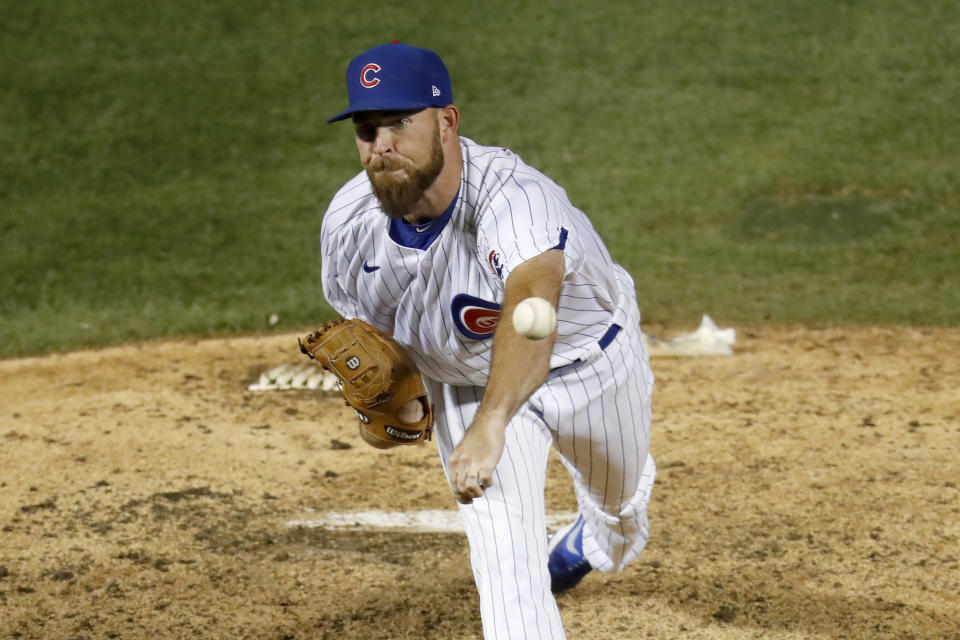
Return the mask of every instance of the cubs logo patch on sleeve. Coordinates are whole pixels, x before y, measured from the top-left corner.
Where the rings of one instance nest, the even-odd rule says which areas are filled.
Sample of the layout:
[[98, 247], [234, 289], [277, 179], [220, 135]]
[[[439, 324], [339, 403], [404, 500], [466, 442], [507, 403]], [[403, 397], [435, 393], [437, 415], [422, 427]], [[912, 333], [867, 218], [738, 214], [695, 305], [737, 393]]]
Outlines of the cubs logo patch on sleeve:
[[488, 260], [491, 267], [497, 275], [502, 281], [503, 278], [503, 266], [501, 261], [500, 254], [496, 250], [491, 250], [488, 256]]

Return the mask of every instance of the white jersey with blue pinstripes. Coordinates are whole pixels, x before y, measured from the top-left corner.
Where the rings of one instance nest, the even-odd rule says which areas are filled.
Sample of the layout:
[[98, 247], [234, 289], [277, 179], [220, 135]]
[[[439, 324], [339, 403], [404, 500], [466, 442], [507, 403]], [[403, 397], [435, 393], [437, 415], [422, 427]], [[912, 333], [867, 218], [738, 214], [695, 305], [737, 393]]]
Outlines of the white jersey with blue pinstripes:
[[390, 334], [408, 349], [424, 375], [439, 382], [461, 386], [485, 386], [491, 361], [492, 339], [509, 273], [523, 262], [553, 248], [563, 248], [566, 272], [558, 305], [558, 336], [550, 362], [553, 369], [592, 355], [611, 324], [639, 321], [632, 297], [633, 282], [627, 272], [613, 261], [585, 214], [571, 204], [562, 188], [507, 149], [482, 146], [461, 136], [463, 171], [459, 193], [445, 214], [428, 224], [413, 226], [384, 216], [364, 171], [348, 182], [334, 197], [323, 219], [321, 238], [323, 291], [330, 304], [343, 316], [360, 318]]

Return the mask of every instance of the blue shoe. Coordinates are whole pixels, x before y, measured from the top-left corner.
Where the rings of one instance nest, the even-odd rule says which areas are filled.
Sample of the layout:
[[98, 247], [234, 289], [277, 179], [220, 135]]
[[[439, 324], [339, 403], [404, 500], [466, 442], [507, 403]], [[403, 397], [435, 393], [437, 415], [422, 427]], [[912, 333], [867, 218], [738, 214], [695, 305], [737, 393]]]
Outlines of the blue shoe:
[[553, 593], [560, 593], [575, 587], [592, 568], [588, 561], [584, 556], [582, 546], [584, 519], [582, 515], [573, 522], [553, 535], [548, 543], [548, 567], [551, 578], [551, 589]]

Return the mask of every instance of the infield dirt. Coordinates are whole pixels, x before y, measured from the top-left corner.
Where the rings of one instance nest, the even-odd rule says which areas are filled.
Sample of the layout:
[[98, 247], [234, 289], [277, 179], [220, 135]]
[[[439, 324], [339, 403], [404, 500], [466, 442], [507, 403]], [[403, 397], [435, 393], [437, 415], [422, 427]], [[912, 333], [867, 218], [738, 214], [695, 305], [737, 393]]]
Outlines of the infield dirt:
[[[0, 638], [257, 638], [272, 639], [479, 638], [482, 630], [463, 534], [289, 527], [287, 522], [332, 511], [454, 509], [434, 445], [382, 452], [361, 443], [353, 416], [339, 399], [312, 392], [249, 392], [247, 386], [263, 368], [301, 361], [293, 335], [137, 345], [0, 362]], [[660, 468], [651, 506], [652, 539], [639, 560], [619, 575], [593, 574], [559, 601], [569, 638], [821, 638], [960, 639], [960, 331], [953, 329], [764, 328], [740, 329], [735, 356], [655, 360], [653, 451]], [[547, 502], [550, 512], [576, 509], [569, 479], [557, 459], [550, 459]]]

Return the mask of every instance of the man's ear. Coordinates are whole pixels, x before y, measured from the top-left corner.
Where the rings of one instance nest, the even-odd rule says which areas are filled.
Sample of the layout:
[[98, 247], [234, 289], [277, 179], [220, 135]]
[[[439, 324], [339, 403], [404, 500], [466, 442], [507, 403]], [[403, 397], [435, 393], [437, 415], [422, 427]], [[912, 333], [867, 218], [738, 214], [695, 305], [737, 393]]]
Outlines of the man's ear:
[[448, 105], [439, 109], [438, 120], [440, 130], [441, 138], [445, 139], [448, 134], [456, 136], [458, 131], [460, 117], [458, 108], [453, 105]]

